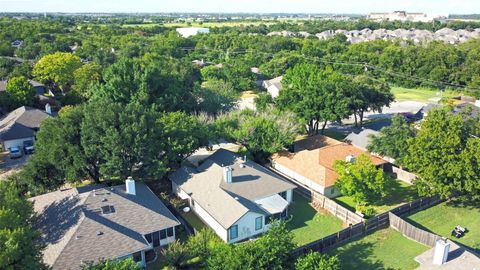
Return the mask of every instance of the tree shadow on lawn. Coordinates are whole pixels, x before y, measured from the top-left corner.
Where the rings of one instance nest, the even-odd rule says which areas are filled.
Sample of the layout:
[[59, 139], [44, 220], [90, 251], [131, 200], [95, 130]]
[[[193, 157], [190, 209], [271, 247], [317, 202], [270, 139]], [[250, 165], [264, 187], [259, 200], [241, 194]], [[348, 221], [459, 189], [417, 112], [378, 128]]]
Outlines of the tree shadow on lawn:
[[356, 243], [347, 244], [346, 246], [340, 247], [329, 253], [332, 255], [336, 255], [340, 258], [341, 264], [341, 269], [348, 270], [352, 269], [385, 270], [396, 270], [398, 269], [390, 268], [386, 267], [383, 262], [379, 260], [373, 259], [373, 243], [356, 242]]
[[377, 201], [372, 204], [374, 206], [393, 206], [412, 201], [418, 198], [418, 194], [417, 191], [413, 185], [405, 186], [400, 180], [396, 180], [389, 178], [386, 183], [385, 189], [386, 197], [383, 198]]
[[446, 202], [446, 205], [451, 207], [458, 208], [462, 208], [471, 210], [478, 209], [480, 212], [480, 199], [475, 199], [468, 196], [458, 196], [460, 197], [453, 198], [450, 200]]
[[294, 193], [294, 198], [293, 202], [289, 211], [292, 216], [288, 221], [288, 226], [290, 230], [293, 230], [307, 226], [308, 226], [306, 222], [311, 221], [318, 212], [311, 206], [308, 200], [299, 194]]

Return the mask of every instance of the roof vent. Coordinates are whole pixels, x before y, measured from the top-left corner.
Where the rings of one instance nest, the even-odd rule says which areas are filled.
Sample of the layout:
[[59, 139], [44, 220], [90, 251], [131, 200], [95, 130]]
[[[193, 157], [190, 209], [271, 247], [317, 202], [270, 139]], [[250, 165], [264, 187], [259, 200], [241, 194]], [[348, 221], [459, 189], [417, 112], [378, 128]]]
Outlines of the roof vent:
[[348, 155], [345, 160], [346, 162], [353, 163], [355, 162], [355, 156], [352, 155]]
[[130, 175], [125, 182], [126, 186], [126, 193], [132, 195], [136, 195], [135, 182], [135, 181]]
[[96, 189], [93, 189], [93, 196], [96, 196]]
[[241, 168], [245, 168], [245, 164], [244, 163], [240, 163], [242, 164], [239, 164], [240, 169]]
[[239, 197], [234, 197], [235, 200], [239, 200]]
[[232, 168], [228, 166], [227, 167], [223, 167], [223, 180], [227, 183], [232, 183]]
[[96, 235], [98, 236], [103, 235], [103, 232], [100, 231], [96, 231]]
[[102, 201], [102, 202], [106, 202], [107, 200], [107, 198], [103, 198]]

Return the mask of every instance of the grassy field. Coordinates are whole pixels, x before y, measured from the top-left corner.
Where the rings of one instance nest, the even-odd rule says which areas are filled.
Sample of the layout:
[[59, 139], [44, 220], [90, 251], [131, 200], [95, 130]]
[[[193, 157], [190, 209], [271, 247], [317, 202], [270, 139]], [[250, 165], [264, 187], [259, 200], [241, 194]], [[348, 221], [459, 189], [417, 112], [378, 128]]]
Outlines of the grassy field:
[[339, 255], [343, 270], [357, 269], [380, 270], [411, 270], [415, 269], [420, 265], [413, 259], [430, 248], [406, 238], [400, 233], [392, 229], [384, 229], [364, 237], [356, 241], [347, 244], [329, 252], [332, 255]]
[[446, 91], [441, 93], [437, 90], [428, 89], [424, 88], [412, 88], [392, 87], [391, 90], [395, 97], [396, 101], [413, 101], [426, 102], [432, 98], [446, 97], [448, 98], [462, 94], [460, 92]]
[[294, 239], [298, 245], [301, 245], [309, 243], [331, 234], [342, 229], [342, 221], [334, 216], [327, 213], [319, 213], [310, 205], [308, 200], [296, 192], [294, 192], [294, 201], [290, 209], [290, 213], [294, 217], [290, 220], [289, 220], [287, 225], [294, 235]]
[[185, 213], [181, 210], [179, 210], [179, 211], [181, 215], [195, 230], [199, 231], [204, 228], [206, 228], [206, 226], [200, 219], [193, 211], [189, 211], [188, 213]]
[[245, 21], [229, 21], [225, 22], [211, 22], [197, 23], [195, 22], [190, 24], [186, 23], [172, 22], [174, 23], [167, 23], [163, 24], [163, 26], [168, 27], [190, 27], [188, 26], [197, 27], [230, 27], [247, 26], [251, 25], [255, 26], [263, 24], [268, 25], [274, 24], [274, 22], [256, 21], [251, 22]]
[[[446, 202], [417, 213], [407, 218], [406, 220], [419, 227], [445, 237], [474, 249], [478, 252], [480, 252], [480, 204], [467, 203], [461, 199], [457, 199], [449, 202]], [[457, 239], [451, 236], [451, 232], [457, 224], [470, 230], [461, 238]]]
[[[377, 214], [381, 213], [386, 212], [400, 205], [414, 200], [418, 198], [417, 192], [413, 186], [401, 181], [393, 180], [388, 180], [386, 186], [386, 192], [387, 196], [371, 205], [373, 206]], [[354, 212], [355, 212], [355, 207], [356, 205], [352, 197], [348, 196], [342, 196], [334, 199], [335, 201]]]

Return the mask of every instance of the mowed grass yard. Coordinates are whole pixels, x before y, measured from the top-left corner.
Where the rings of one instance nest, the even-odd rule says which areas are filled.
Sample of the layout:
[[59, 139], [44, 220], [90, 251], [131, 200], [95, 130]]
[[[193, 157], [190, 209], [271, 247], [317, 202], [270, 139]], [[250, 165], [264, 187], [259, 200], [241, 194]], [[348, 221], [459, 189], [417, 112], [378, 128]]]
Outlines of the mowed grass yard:
[[[448, 238], [480, 252], [480, 203], [467, 203], [463, 200], [466, 198], [457, 198], [422, 211], [406, 218], [407, 221], [418, 227]], [[458, 239], [451, 236], [451, 232], [457, 224], [470, 230], [462, 237]]]
[[[376, 202], [371, 205], [375, 210], [377, 214], [383, 213], [388, 211], [400, 205], [414, 200], [419, 198], [416, 190], [414, 186], [404, 182], [397, 180], [391, 179], [387, 181], [386, 188], [386, 197]], [[355, 212], [356, 204], [351, 196], [341, 196], [333, 199], [338, 203], [352, 211]]]
[[327, 212], [323, 213], [318, 212], [310, 205], [310, 201], [298, 193], [294, 191], [294, 199], [291, 207], [289, 210], [292, 217], [287, 224], [288, 228], [293, 232], [295, 242], [299, 245], [303, 245], [322, 238], [340, 230], [343, 229], [342, 222], [341, 220], [332, 215]]
[[430, 100], [428, 99], [442, 97], [449, 98], [455, 96], [461, 95], [461, 93], [452, 91], [446, 91], [441, 94], [439, 90], [435, 90], [424, 88], [410, 88], [396, 87], [392, 87], [391, 90], [395, 97], [396, 101], [413, 101], [426, 102]]
[[411, 270], [415, 269], [420, 265], [413, 259], [417, 256], [431, 248], [408, 239], [400, 233], [390, 228], [377, 231], [358, 240], [348, 243], [329, 252], [330, 255], [336, 255], [340, 258], [342, 270], [360, 269], [371, 270]]

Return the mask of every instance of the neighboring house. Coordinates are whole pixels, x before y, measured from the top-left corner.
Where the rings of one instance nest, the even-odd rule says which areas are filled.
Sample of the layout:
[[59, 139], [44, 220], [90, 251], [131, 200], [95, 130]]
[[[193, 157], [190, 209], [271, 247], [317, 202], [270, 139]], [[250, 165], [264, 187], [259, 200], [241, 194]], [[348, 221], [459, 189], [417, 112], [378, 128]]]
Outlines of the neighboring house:
[[175, 241], [175, 229], [180, 223], [162, 202], [145, 184], [129, 178], [124, 185], [110, 187], [102, 186], [93, 186], [61, 190], [28, 199], [33, 202], [38, 219], [35, 227], [42, 232], [41, 242], [47, 247], [43, 250], [43, 261], [54, 270], [80, 269], [82, 264], [91, 261], [97, 261], [101, 259], [121, 259], [131, 257], [145, 267], [146, 262], [145, 252], [153, 252], [152, 249]]
[[283, 78], [283, 76], [279, 76], [270, 80], [266, 80], [263, 82], [263, 86], [272, 97], [273, 98], [274, 98], [278, 97], [279, 93], [282, 89], [282, 84], [281, 82]]
[[352, 161], [362, 154], [368, 155], [373, 163], [378, 167], [383, 167], [387, 162], [379, 158], [372, 155], [365, 151], [350, 144], [341, 142], [325, 136], [318, 135], [296, 141], [290, 151], [282, 151], [273, 155], [271, 158], [272, 167], [281, 173], [289, 177], [304, 186], [331, 198], [341, 195], [339, 190], [335, 187], [335, 183], [338, 176], [334, 169], [334, 164], [336, 160]]
[[199, 34], [203, 33], [204, 34], [208, 34], [209, 32], [209, 28], [191, 27], [185, 27], [183, 28], [177, 28], [176, 31], [178, 33], [183, 37], [186, 38]]
[[7, 150], [11, 147], [16, 146], [22, 148], [24, 141], [34, 141], [35, 137], [35, 133], [39, 130], [41, 123], [51, 115], [41, 110], [29, 107], [23, 106], [16, 109], [0, 120], [0, 143], [2, 144], [3, 150]]
[[370, 129], [363, 129], [360, 131], [356, 132], [352, 132], [343, 140], [346, 142], [364, 151], [367, 151], [367, 146], [370, 144], [371, 140], [371, 136], [378, 136], [381, 132]]
[[[45, 85], [39, 82], [33, 80], [29, 80], [30, 84], [32, 85], [36, 92], [36, 96], [40, 96], [45, 95], [46, 91], [46, 89]], [[9, 82], [5, 80], [1, 80], [3, 81], [0, 81], [0, 92], [2, 92], [6, 91], [7, 82]], [[52, 94], [50, 91], [48, 92], [51, 94]]]
[[292, 191], [296, 187], [265, 168], [230, 151], [223, 149], [219, 149], [197, 167], [184, 166], [170, 175], [173, 192], [183, 199], [188, 201], [191, 208], [221, 239], [228, 243], [233, 243], [249, 239], [263, 233], [268, 230], [269, 224], [272, 220], [285, 218], [288, 214], [288, 207], [292, 200]]

